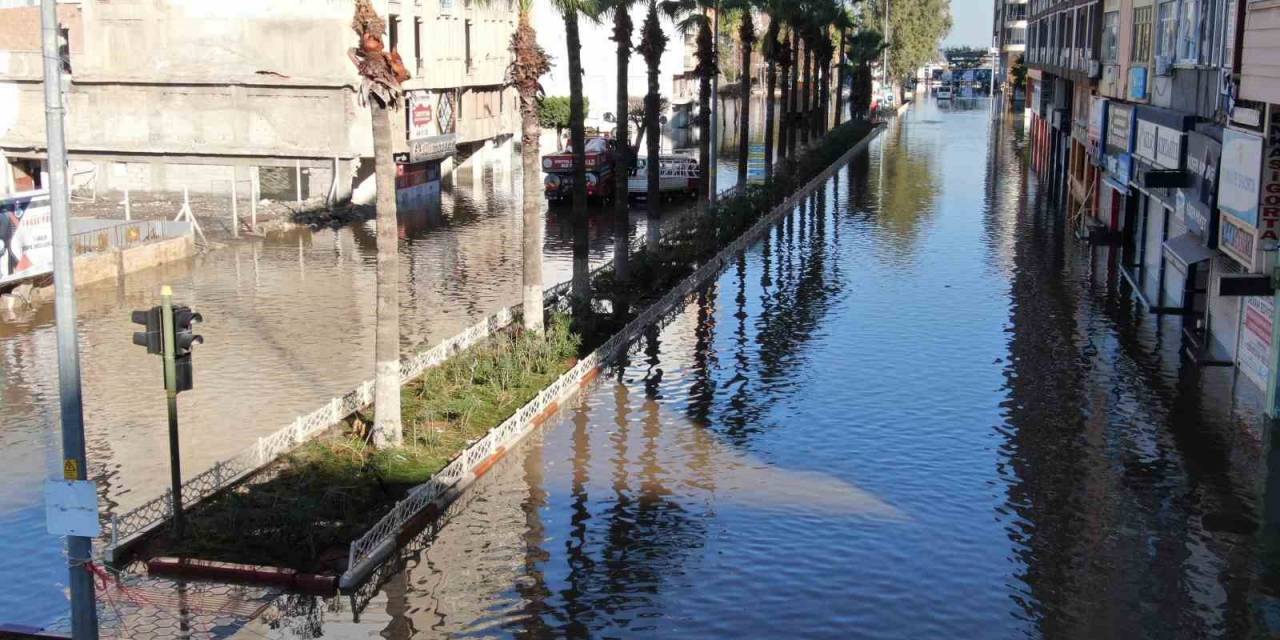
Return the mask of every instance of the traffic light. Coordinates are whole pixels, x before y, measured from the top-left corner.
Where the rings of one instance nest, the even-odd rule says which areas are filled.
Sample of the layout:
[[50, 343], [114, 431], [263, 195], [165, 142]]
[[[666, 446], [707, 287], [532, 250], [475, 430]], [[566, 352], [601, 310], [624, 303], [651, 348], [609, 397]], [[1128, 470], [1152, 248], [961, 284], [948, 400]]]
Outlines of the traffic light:
[[203, 344], [203, 337], [193, 333], [192, 323], [203, 322], [202, 316], [198, 313], [185, 306], [173, 307], [173, 316], [175, 331], [174, 341], [175, 353], [175, 390], [179, 392], [191, 390], [193, 385], [192, 347], [196, 344]]
[[158, 306], [147, 310], [136, 310], [132, 312], [132, 322], [146, 327], [146, 331], [133, 333], [133, 344], [147, 348], [147, 354], [163, 355], [162, 312], [162, 308]]

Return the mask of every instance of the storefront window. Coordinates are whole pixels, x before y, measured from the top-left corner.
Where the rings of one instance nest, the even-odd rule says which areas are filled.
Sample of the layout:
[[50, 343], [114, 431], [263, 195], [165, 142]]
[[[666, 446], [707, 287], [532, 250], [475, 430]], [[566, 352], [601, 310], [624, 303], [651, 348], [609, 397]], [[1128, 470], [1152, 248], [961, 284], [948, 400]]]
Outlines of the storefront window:
[[1156, 55], [1168, 58], [1172, 60], [1176, 55], [1177, 21], [1177, 4], [1176, 0], [1160, 3], [1158, 11], [1158, 29], [1156, 37]]
[[1146, 63], [1151, 59], [1152, 47], [1152, 19], [1153, 7], [1147, 6], [1134, 9], [1133, 46], [1131, 61], [1137, 63]]
[[1118, 41], [1119, 11], [1112, 11], [1104, 14], [1103, 28], [1102, 49], [1103, 61], [1109, 63], [1116, 63], [1118, 60]]
[[1193, 64], [1198, 62], [1200, 29], [1199, 28], [1199, 13], [1198, 8], [1199, 0], [1181, 0], [1178, 24], [1178, 62]]

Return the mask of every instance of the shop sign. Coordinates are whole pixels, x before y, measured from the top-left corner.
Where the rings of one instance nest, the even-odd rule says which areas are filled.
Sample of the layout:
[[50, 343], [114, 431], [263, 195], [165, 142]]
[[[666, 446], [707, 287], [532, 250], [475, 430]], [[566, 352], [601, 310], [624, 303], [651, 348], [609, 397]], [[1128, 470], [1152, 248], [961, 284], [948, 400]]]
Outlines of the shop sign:
[[406, 111], [409, 152], [405, 154], [397, 154], [397, 161], [404, 163], [418, 163], [443, 158], [455, 154], [457, 141], [454, 96], [452, 92], [439, 92], [423, 90], [406, 91]]
[[1280, 241], [1280, 189], [1280, 110], [1273, 106], [1267, 133], [1266, 147], [1261, 172], [1261, 199], [1259, 211], [1260, 222], [1259, 226], [1260, 236], [1263, 240]]
[[1161, 168], [1176, 169], [1180, 168], [1184, 136], [1183, 132], [1146, 120], [1138, 119], [1135, 147], [1135, 155], [1153, 165]]
[[1192, 178], [1192, 187], [1196, 192], [1196, 199], [1202, 204], [1212, 207], [1215, 193], [1218, 170], [1222, 149], [1221, 144], [1209, 136], [1196, 132], [1190, 132], [1187, 138], [1187, 168]]
[[1259, 188], [1263, 141], [1261, 137], [1233, 129], [1223, 129], [1223, 144], [1218, 185], [1218, 205], [1221, 210], [1252, 226], [1256, 226], [1258, 219]]
[[1130, 154], [1133, 150], [1133, 132], [1134, 110], [1130, 106], [1113, 103], [1108, 107], [1107, 124], [1107, 142], [1108, 146]]
[[1042, 86], [1042, 81], [1037, 80], [1031, 84], [1032, 91], [1031, 100], [1031, 109], [1033, 113], [1039, 115], [1041, 112]]
[[1088, 140], [1092, 143], [1100, 142], [1106, 127], [1106, 121], [1108, 101], [1104, 98], [1096, 97], [1092, 97], [1089, 110], [1088, 131]]
[[1188, 198], [1186, 190], [1177, 190], [1175, 197], [1175, 210], [1182, 215], [1188, 230], [1207, 240], [1209, 236], [1208, 230], [1210, 225], [1210, 221], [1206, 211], [1198, 206], [1192, 199]]
[[46, 190], [17, 193], [9, 196], [0, 196], [0, 284], [29, 278], [52, 272], [52, 235], [50, 201]]
[[1147, 68], [1136, 66], [1129, 69], [1128, 96], [1129, 100], [1147, 100]]
[[1251, 271], [1254, 265], [1255, 245], [1256, 241], [1254, 229], [1249, 225], [1243, 223], [1228, 215], [1220, 216], [1218, 249], [1234, 259], [1246, 268]]
[[1261, 389], [1266, 389], [1270, 373], [1270, 367], [1274, 302], [1273, 297], [1263, 296], [1250, 296], [1244, 298], [1243, 329], [1241, 335], [1239, 352], [1237, 358], [1240, 370]]
[[1109, 154], [1104, 157], [1104, 164], [1106, 172], [1123, 185], [1127, 185], [1133, 174], [1132, 169], [1132, 156], [1127, 153], [1121, 153], [1119, 154]]

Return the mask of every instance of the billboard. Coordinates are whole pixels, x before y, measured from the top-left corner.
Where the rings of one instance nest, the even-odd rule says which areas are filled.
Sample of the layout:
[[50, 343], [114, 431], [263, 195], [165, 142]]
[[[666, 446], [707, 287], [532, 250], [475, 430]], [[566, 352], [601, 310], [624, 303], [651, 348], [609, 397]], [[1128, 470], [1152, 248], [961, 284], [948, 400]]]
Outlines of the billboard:
[[52, 272], [52, 237], [49, 198], [47, 190], [23, 192], [0, 197], [0, 284], [26, 279]]
[[1259, 136], [1229, 128], [1223, 130], [1222, 155], [1220, 159], [1220, 168], [1218, 202], [1219, 208], [1251, 226], [1257, 226], [1263, 139]]
[[408, 155], [397, 160], [406, 163], [416, 163], [438, 159], [453, 155], [456, 151], [456, 109], [455, 94], [450, 91], [411, 90], [406, 92], [406, 104], [407, 134], [409, 145]]

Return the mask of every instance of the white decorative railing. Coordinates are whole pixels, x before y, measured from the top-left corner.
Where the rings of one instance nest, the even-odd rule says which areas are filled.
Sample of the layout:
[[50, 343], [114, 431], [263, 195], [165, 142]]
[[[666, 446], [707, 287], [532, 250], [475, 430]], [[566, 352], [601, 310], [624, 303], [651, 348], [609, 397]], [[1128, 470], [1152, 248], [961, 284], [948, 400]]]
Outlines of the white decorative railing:
[[478, 467], [503, 454], [536, 427], [536, 418], [553, 406], [559, 406], [590, 380], [590, 376], [663, 316], [678, 309], [678, 305], [697, 288], [719, 273], [725, 264], [749, 245], [823, 183], [840, 167], [865, 148], [884, 129], [883, 125], [876, 128], [818, 175], [772, 210], [661, 298], [638, 315], [619, 332], [551, 384], [504, 422], [471, 445], [444, 468], [425, 482], [411, 489], [406, 497], [364, 534], [350, 545], [347, 569], [339, 581], [340, 589], [351, 590], [361, 584], [395, 549], [399, 535], [408, 523], [426, 508], [433, 505], [442, 509], [475, 480]]

